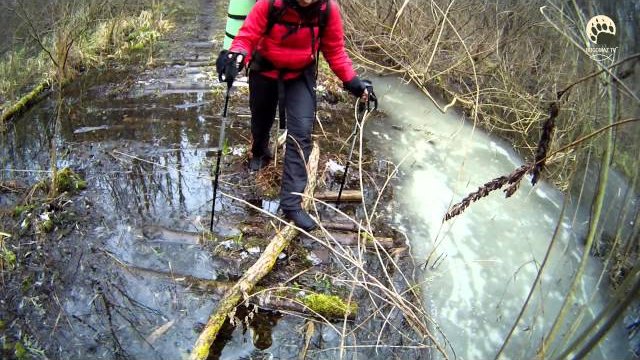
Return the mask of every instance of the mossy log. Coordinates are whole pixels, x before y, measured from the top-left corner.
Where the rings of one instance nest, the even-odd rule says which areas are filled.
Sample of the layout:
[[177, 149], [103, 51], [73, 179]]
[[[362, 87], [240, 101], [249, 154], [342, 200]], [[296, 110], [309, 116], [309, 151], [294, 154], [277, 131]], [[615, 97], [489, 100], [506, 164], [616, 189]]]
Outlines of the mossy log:
[[[194, 346], [190, 356], [190, 360], [203, 360], [208, 357], [210, 348], [227, 317], [244, 297], [249, 295], [254, 287], [263, 277], [269, 273], [276, 262], [279, 254], [288, 246], [290, 242], [298, 234], [298, 230], [291, 225], [287, 225], [273, 237], [266, 249], [260, 257], [245, 273], [242, 277], [225, 296], [219, 303], [216, 310], [210, 317], [205, 327], [199, 336]], [[319, 154], [319, 147], [315, 142], [308, 163], [308, 182], [303, 203], [303, 208], [308, 208], [310, 201], [309, 194], [313, 194], [316, 184], [316, 175], [318, 166]]]
[[[349, 302], [338, 295], [310, 292], [303, 295], [298, 294], [302, 291], [285, 291], [278, 289], [273, 290], [260, 288], [256, 286], [252, 290], [251, 295], [247, 301], [250, 304], [262, 309], [274, 311], [281, 311], [292, 312], [315, 318], [339, 321], [346, 319], [351, 321], [355, 319], [358, 308], [357, 304], [353, 302]], [[202, 279], [189, 276], [185, 276], [175, 280], [176, 283], [184, 283], [188, 288], [208, 294], [221, 297], [231, 290], [234, 284], [230, 282]]]
[[50, 83], [47, 79], [37, 86], [29, 93], [21, 98], [18, 102], [8, 109], [1, 114], [0, 121], [0, 125], [3, 125], [14, 117], [19, 115], [28, 109], [28, 107], [36, 103], [39, 99], [40, 95], [50, 87]]
[[[266, 310], [295, 312], [306, 316], [341, 321], [345, 319], [353, 320], [357, 311], [357, 304], [348, 301], [336, 295], [311, 292], [300, 295], [300, 290], [292, 291], [277, 289], [267, 289], [256, 286], [252, 290], [248, 303]], [[187, 275], [165, 272], [152, 269], [141, 268], [118, 260], [118, 263], [129, 271], [148, 276], [159, 276], [169, 279], [174, 283], [181, 284], [191, 291], [219, 298], [223, 298], [235, 285], [231, 282], [207, 279]]]

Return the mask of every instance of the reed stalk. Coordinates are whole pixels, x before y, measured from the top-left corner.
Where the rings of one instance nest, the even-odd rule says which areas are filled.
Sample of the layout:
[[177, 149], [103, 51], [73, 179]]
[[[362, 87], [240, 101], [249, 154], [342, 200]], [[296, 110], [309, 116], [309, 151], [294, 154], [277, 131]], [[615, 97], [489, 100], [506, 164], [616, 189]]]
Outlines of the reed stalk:
[[[614, 137], [613, 126], [607, 131], [605, 142], [604, 151], [602, 155], [597, 191], [595, 195], [592, 210], [591, 218], [582, 257], [578, 268], [558, 314], [555, 318], [553, 325], [542, 343], [538, 351], [542, 357], [547, 356], [547, 350], [550, 349], [566, 319], [567, 314], [572, 307], [575, 301], [575, 294], [590, 258], [591, 251], [597, 234], [599, 229], [599, 223], [606, 194], [606, 187], [608, 180], [612, 155], [614, 146]], [[606, 77], [609, 82], [608, 88], [609, 100], [609, 114], [608, 118], [610, 126], [617, 121], [618, 114], [616, 85], [612, 81], [612, 77]]]

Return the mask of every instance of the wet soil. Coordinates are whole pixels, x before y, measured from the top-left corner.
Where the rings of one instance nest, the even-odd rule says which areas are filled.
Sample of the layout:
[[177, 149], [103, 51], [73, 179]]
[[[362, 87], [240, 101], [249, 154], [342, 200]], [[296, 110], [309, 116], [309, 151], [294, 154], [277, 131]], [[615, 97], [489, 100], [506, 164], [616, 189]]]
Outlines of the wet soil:
[[[91, 71], [65, 90], [62, 121], [53, 135], [51, 129], [55, 118], [56, 103], [47, 99], [17, 121], [1, 137], [0, 209], [1, 231], [12, 235], [2, 240], [1, 249], [17, 256], [12, 263], [3, 254], [1, 266], [0, 327], [3, 347], [2, 358], [13, 358], [22, 345], [28, 358], [101, 359], [177, 359], [186, 357], [201, 329], [223, 292], [198, 285], [210, 281], [230, 282], [238, 278], [257, 257], [275, 231], [269, 212], [277, 210], [278, 169], [268, 169], [259, 175], [247, 171], [249, 124], [246, 83], [238, 82], [231, 95], [227, 140], [221, 167], [220, 184], [212, 235], [206, 235], [212, 208], [212, 175], [220, 132], [224, 85], [216, 82], [211, 65], [216, 56], [225, 10], [214, 0], [185, 0], [174, 32], [161, 42], [152, 66], [120, 66]], [[335, 358], [341, 351], [345, 357], [423, 358], [428, 351], [421, 336], [409, 336], [413, 331], [401, 315], [376, 291], [348, 285], [354, 281], [347, 266], [332, 251], [303, 236], [289, 247], [260, 287], [281, 287], [351, 296], [361, 306], [356, 322], [335, 325], [297, 314], [287, 315], [280, 311], [239, 307], [234, 324], [229, 323], [212, 350], [212, 358], [295, 358], [305, 351], [308, 358]], [[334, 103], [342, 94], [324, 94], [319, 106], [322, 129], [316, 129], [321, 149], [321, 170], [330, 159], [344, 164], [353, 117], [350, 102]], [[385, 224], [394, 210], [391, 193], [386, 193], [373, 225], [376, 235], [396, 237], [399, 249], [395, 256], [378, 261], [379, 255], [359, 255], [370, 274], [382, 277], [385, 268], [400, 293], [406, 287], [401, 270], [409, 274], [413, 271], [403, 239]], [[49, 145], [52, 135], [57, 145], [57, 167], [70, 167], [87, 181], [87, 189], [48, 199], [42, 190], [29, 194], [30, 187], [49, 176]], [[365, 150], [365, 200], [370, 205], [393, 168], [377, 154]], [[326, 169], [321, 175], [320, 189], [336, 189], [336, 178]], [[364, 216], [361, 205], [340, 205], [341, 210], [359, 220]], [[338, 215], [327, 206], [318, 206], [322, 221], [334, 221]], [[347, 183], [348, 189], [360, 187], [354, 170]], [[46, 219], [53, 219], [53, 230], [47, 233], [41, 226]]]

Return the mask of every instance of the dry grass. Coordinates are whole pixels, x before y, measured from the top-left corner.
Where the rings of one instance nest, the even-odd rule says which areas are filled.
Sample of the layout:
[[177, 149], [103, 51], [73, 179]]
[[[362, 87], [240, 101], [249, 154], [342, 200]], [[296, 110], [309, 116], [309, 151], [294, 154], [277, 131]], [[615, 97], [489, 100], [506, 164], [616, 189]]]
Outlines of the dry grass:
[[[9, 51], [0, 58], [0, 108], [8, 109], [36, 84], [48, 80], [55, 80], [63, 83], [76, 77], [80, 70], [100, 66], [110, 59], [128, 61], [145, 49], [143, 60], [149, 62], [153, 61], [153, 44], [163, 34], [171, 30], [173, 26], [164, 14], [168, 12], [166, 6], [147, 4], [143, 0], [138, 6], [119, 7], [119, 12], [113, 12], [107, 3], [87, 2], [82, 6], [68, 7], [62, 3], [50, 14], [44, 11], [47, 6], [37, 11], [26, 7], [13, 9], [23, 22], [20, 28], [28, 29], [26, 36], [30, 41], [36, 44], [36, 51], [26, 45]], [[55, 16], [60, 16], [59, 22], [54, 20]]]
[[[565, 38], [560, 37], [550, 21], [578, 42], [582, 43], [582, 16], [573, 8], [559, 9], [549, 5], [546, 19], [538, 9], [550, 3], [543, 0], [520, 4], [505, 2], [494, 4], [473, 0], [453, 2], [420, 0], [408, 2], [377, 1], [372, 4], [350, 0], [342, 3], [352, 56], [375, 71], [396, 74], [410, 80], [443, 109], [441, 97], [462, 107], [475, 124], [512, 142], [518, 151], [531, 162], [535, 159], [543, 124], [548, 118], [550, 104], [558, 101], [558, 91], [581, 77], [598, 69], [595, 63], [586, 58], [582, 51]], [[557, 104], [558, 115], [548, 150], [559, 147], [605, 124], [599, 109], [599, 78], [589, 78]], [[544, 175], [562, 189], [567, 189], [573, 166], [565, 166], [563, 158], [557, 157], [549, 160], [547, 171]], [[623, 118], [637, 116], [632, 99], [623, 96], [621, 106]], [[625, 149], [619, 148], [619, 152], [632, 151], [631, 138], [636, 139], [630, 131], [624, 143], [628, 144]], [[571, 157], [569, 165], [576, 164], [580, 159], [573, 153], [567, 153]]]
[[[528, 164], [510, 174], [491, 180], [450, 209], [447, 219], [459, 214], [473, 202], [508, 184], [507, 197], [515, 191], [518, 183], [526, 173], [532, 173], [534, 183], [540, 179], [547, 179], [564, 191], [579, 189], [588, 179], [581, 175], [599, 159], [603, 160], [596, 167], [608, 168], [608, 159], [613, 159], [613, 168], [620, 170], [630, 179], [636, 179], [639, 162], [637, 146], [639, 140], [640, 97], [638, 90], [637, 55], [628, 54], [629, 58], [623, 60], [621, 56], [606, 63], [593, 61], [585, 51], [587, 40], [584, 33], [587, 11], [578, 7], [577, 2], [537, 1], [522, 3], [507, 1], [489, 3], [477, 0], [447, 1], [431, 0], [401, 1], [381, 0], [373, 2], [346, 0], [341, 3], [346, 16], [347, 39], [354, 58], [374, 71], [401, 76], [418, 87], [444, 112], [452, 105], [458, 105], [474, 124], [511, 142]], [[633, 227], [629, 236], [618, 231], [608, 245], [612, 248], [605, 258], [608, 270], [620, 283], [635, 276], [638, 262], [637, 227]], [[596, 220], [590, 225], [588, 245], [592, 244], [597, 227], [598, 211], [594, 210]], [[592, 209], [601, 209], [602, 189], [598, 189]], [[627, 219], [638, 219], [638, 207], [630, 215]], [[571, 305], [572, 291], [567, 296], [567, 303]], [[620, 96], [611, 96], [613, 88]], [[591, 341], [582, 350], [594, 345]], [[626, 201], [634, 196], [632, 191]]]
[[270, 164], [256, 173], [256, 186], [259, 194], [268, 198], [276, 198], [279, 193], [283, 168], [283, 162], [282, 155], [278, 154], [278, 160], [272, 160]]

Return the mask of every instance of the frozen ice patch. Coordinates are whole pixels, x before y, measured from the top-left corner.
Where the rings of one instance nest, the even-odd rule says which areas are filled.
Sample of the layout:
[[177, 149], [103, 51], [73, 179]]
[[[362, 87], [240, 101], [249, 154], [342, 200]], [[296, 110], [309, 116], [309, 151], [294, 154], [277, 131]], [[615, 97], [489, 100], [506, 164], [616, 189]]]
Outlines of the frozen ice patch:
[[332, 174], [330, 175], [335, 175], [337, 172], [344, 173], [345, 169], [345, 166], [339, 164], [332, 159], [326, 162], [326, 166], [327, 170]]

